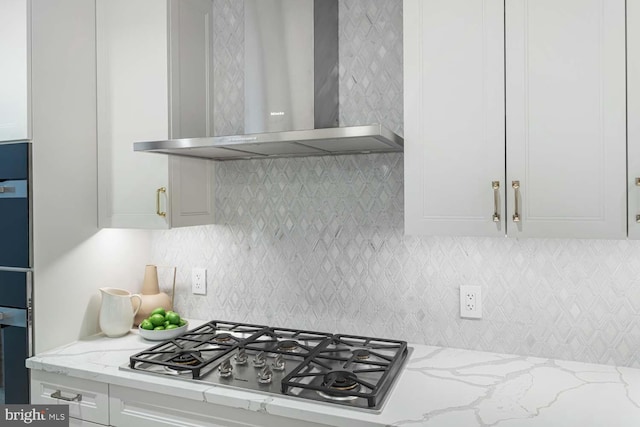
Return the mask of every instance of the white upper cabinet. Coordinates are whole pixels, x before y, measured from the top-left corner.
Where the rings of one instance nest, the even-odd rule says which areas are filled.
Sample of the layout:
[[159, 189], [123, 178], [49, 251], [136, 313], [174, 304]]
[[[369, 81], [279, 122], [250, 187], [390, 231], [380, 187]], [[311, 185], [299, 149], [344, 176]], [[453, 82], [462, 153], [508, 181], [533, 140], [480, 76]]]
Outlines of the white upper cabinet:
[[211, 0], [176, 0], [168, 2], [153, 0], [97, 0], [98, 154], [99, 160], [99, 222], [101, 227], [136, 228], [162, 228], [213, 223], [214, 217], [214, 170], [212, 161], [133, 152], [134, 141], [166, 140], [173, 138], [211, 136], [211, 22]]
[[[506, 94], [507, 164], [509, 236], [604, 238], [624, 238], [626, 233], [626, 137], [625, 38], [625, 0], [508, 0], [506, 4]], [[520, 222], [512, 222], [516, 211], [516, 199]], [[514, 181], [519, 181], [519, 190], [511, 188]]]
[[624, 238], [626, 234], [625, 109], [625, 0], [535, 0], [484, 0], [405, 0], [404, 18], [405, 102], [405, 219], [407, 234], [606, 238]]
[[629, 238], [640, 239], [640, 0], [627, 0], [627, 57], [628, 129], [628, 211], [629, 215], [628, 224]]
[[213, 136], [213, 83], [212, 79], [213, 71], [213, 56], [212, 51], [213, 29], [212, 0], [175, 0], [170, 2], [170, 49], [171, 61], [169, 62], [171, 115], [171, 133], [173, 138], [183, 138], [207, 136]]
[[503, 0], [404, 0], [404, 49], [405, 119], [404, 126], [405, 148], [405, 226], [407, 234], [500, 236], [505, 234], [503, 207], [505, 198], [505, 178], [503, 8]]
[[30, 116], [30, 54], [29, 50], [30, 40], [29, 10], [30, 0], [1, 0], [0, 5], [0, 142], [4, 141], [23, 140], [31, 139]]

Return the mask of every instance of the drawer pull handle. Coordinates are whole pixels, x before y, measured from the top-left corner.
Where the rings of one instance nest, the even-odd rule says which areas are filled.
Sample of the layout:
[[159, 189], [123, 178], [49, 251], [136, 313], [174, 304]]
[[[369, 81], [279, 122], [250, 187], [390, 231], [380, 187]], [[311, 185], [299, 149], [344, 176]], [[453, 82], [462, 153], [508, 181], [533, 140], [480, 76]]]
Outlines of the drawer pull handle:
[[0, 186], [0, 193], [15, 193], [15, 187], [4, 186]]
[[160, 194], [162, 193], [166, 193], [166, 188], [164, 187], [160, 187], [162, 188], [157, 189], [156, 200], [156, 212], [158, 216], [165, 217], [166, 215], [166, 211], [161, 211], [160, 208]]
[[500, 210], [499, 201], [500, 195], [499, 191], [500, 185], [499, 181], [492, 181], [492, 187], [494, 191], [494, 213], [492, 217], [493, 222], [500, 222]]
[[58, 399], [71, 402], [76, 401], [80, 402], [82, 400], [82, 396], [81, 394], [77, 394], [73, 397], [70, 398], [68, 397], [63, 396], [60, 390], [56, 390], [56, 391], [52, 393], [50, 397], [56, 399]]
[[514, 193], [515, 211], [512, 218], [513, 218], [513, 222], [520, 222], [520, 216], [519, 211], [518, 194], [520, 187], [520, 182], [518, 181], [512, 181], [512, 188], [514, 189]]

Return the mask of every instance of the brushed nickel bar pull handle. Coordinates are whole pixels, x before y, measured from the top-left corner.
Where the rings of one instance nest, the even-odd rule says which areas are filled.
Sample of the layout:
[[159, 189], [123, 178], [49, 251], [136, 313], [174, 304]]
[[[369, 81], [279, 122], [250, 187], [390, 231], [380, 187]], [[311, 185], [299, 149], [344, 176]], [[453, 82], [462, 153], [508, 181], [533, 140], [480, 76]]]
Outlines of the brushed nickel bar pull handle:
[[[638, 187], [640, 187], [640, 177], [636, 177], [635, 180], [635, 185]], [[636, 217], [636, 223], [640, 223], [640, 214], [637, 214]]]
[[82, 402], [82, 395], [78, 393], [73, 397], [69, 398], [62, 395], [61, 390], [56, 390], [55, 392], [51, 393], [50, 397], [56, 399], [58, 399], [71, 402], [76, 401], [80, 402], [81, 400]]
[[0, 193], [15, 193], [15, 187], [5, 186], [0, 186]]
[[500, 212], [499, 199], [500, 193], [499, 195], [500, 182], [498, 181], [492, 181], [492, 187], [494, 191], [494, 213], [492, 217], [494, 223], [495, 222], [500, 222], [500, 217], [501, 219]]
[[157, 189], [156, 196], [156, 211], [157, 215], [162, 217], [166, 217], [166, 211], [161, 211], [160, 208], [160, 194], [162, 193], [166, 193], [166, 188], [164, 187], [160, 187], [162, 188]]
[[515, 209], [513, 216], [513, 222], [520, 222], [520, 215], [519, 213], [520, 209], [518, 201], [518, 195], [520, 186], [520, 182], [518, 181], [512, 181], [512, 188], [514, 189]]

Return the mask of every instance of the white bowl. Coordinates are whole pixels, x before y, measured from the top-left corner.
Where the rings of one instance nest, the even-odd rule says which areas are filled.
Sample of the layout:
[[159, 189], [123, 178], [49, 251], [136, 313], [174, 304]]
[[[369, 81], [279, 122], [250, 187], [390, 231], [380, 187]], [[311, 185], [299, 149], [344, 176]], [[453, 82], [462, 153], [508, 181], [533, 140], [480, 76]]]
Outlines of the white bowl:
[[139, 333], [144, 339], [154, 341], [162, 341], [171, 339], [176, 337], [182, 334], [187, 331], [188, 326], [188, 322], [184, 325], [174, 329], [162, 330], [150, 330], [144, 329], [138, 326]]

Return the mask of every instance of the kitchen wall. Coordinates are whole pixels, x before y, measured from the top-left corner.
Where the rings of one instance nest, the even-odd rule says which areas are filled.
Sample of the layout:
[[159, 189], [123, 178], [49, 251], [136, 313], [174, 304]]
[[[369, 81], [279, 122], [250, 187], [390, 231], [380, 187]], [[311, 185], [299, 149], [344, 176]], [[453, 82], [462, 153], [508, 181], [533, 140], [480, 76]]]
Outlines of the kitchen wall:
[[[225, 162], [217, 163], [216, 201], [218, 208], [217, 225], [153, 232], [152, 259], [160, 265], [178, 265], [177, 309], [194, 318], [231, 320], [404, 339], [410, 342], [640, 367], [640, 242], [595, 240], [417, 237], [404, 235], [403, 154], [372, 155]], [[400, 132], [402, 128], [401, 35], [401, 0], [340, 0], [341, 121], [343, 125], [379, 121]], [[483, 320], [459, 319], [458, 288], [465, 283], [483, 286]], [[197, 296], [190, 294], [190, 270], [194, 267], [208, 268], [208, 295]], [[235, 0], [214, 0], [215, 5], [241, 22], [242, 9]], [[238, 129], [241, 123], [218, 108], [215, 116], [225, 129]], [[242, 95], [242, 77], [226, 76], [237, 86], [236, 99]]]

